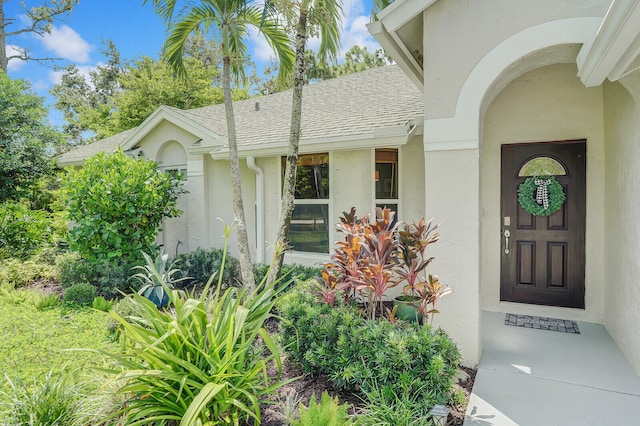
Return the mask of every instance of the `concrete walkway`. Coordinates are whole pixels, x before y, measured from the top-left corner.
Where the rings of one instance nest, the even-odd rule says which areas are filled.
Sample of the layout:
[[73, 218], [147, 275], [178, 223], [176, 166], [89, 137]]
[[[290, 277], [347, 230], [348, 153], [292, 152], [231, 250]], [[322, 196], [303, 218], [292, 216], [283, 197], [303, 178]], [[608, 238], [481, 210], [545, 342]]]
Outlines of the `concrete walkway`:
[[464, 425], [469, 426], [481, 425], [560, 426], [581, 425], [640, 425], [640, 379], [602, 325], [578, 322], [581, 334], [572, 334], [523, 328], [504, 325], [505, 313], [483, 312], [482, 321], [483, 350]]

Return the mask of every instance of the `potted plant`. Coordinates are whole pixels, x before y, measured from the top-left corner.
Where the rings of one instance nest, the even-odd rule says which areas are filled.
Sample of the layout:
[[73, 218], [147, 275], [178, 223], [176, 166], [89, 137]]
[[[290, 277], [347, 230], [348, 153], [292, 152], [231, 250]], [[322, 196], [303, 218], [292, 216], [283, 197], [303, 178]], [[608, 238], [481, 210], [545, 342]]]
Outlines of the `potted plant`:
[[398, 318], [408, 321], [421, 321], [423, 316], [420, 311], [421, 301], [421, 295], [418, 290], [424, 288], [428, 278], [424, 275], [427, 267], [435, 258], [426, 256], [426, 250], [429, 245], [438, 241], [440, 236], [437, 231], [438, 225], [433, 223], [432, 219], [426, 222], [423, 217], [419, 223], [407, 224], [399, 233], [400, 264], [397, 270], [400, 280], [407, 283], [403, 288], [403, 295], [394, 298], [394, 306], [397, 306], [395, 314]]
[[439, 313], [435, 306], [436, 303], [440, 298], [453, 292], [451, 288], [446, 285], [441, 284], [437, 275], [433, 275], [429, 274], [426, 282], [420, 283], [421, 284], [415, 287], [420, 297], [420, 303], [418, 309], [422, 317], [423, 326], [426, 325], [428, 316], [430, 316], [430, 324], [432, 323], [434, 314]]
[[146, 264], [142, 266], [136, 266], [132, 269], [141, 271], [131, 277], [139, 280], [143, 286], [139, 289], [138, 293], [150, 300], [159, 308], [166, 307], [169, 301], [168, 292], [174, 288], [174, 284], [182, 281], [188, 279], [188, 277], [183, 277], [175, 280], [173, 276], [181, 270], [173, 268], [175, 262], [167, 267], [168, 259], [168, 255], [161, 249], [154, 260], [146, 253], [142, 253], [145, 260]]

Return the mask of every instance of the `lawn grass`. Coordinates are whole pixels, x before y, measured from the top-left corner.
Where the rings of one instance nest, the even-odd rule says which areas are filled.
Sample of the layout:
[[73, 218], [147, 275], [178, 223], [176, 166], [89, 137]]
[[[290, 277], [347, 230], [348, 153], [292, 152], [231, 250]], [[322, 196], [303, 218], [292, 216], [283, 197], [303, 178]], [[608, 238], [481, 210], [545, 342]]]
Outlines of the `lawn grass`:
[[17, 378], [26, 382], [32, 382], [45, 376], [49, 372], [75, 371], [91, 375], [93, 367], [102, 366], [102, 359], [97, 353], [76, 349], [116, 350], [117, 344], [109, 339], [106, 330], [107, 317], [104, 313], [86, 309], [68, 309], [60, 307], [39, 311], [29, 303], [12, 304], [0, 301], [0, 383], [5, 390], [7, 385], [6, 377]]

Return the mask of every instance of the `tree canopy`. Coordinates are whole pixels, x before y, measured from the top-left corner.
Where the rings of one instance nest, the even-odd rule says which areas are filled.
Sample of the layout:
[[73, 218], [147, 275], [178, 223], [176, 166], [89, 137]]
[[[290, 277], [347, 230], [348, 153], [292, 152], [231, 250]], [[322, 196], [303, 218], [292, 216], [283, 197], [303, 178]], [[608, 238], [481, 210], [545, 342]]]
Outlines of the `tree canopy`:
[[12, 17], [6, 17], [4, 10], [4, 4], [9, 0], [0, 0], [0, 71], [6, 73], [9, 60], [15, 59], [18, 60], [49, 61], [57, 58], [40, 58], [32, 56], [29, 49], [11, 45], [13, 53], [8, 56], [7, 49], [10, 46], [9, 41], [15, 36], [26, 33], [33, 33], [41, 36], [51, 31], [51, 25], [57, 17], [69, 13], [80, 0], [64, 0], [44, 1], [42, 6], [28, 8], [23, 1], [24, 15], [27, 19], [18, 16]]
[[19, 198], [27, 194], [40, 178], [48, 174], [51, 170], [52, 163], [50, 154], [54, 152], [56, 147], [63, 143], [62, 135], [53, 127], [47, 124], [47, 110], [43, 105], [43, 99], [30, 91], [29, 84], [22, 80], [13, 80], [4, 73], [0, 73], [0, 203]]
[[[219, 67], [221, 60], [220, 52], [216, 45], [205, 41], [197, 37], [193, 37], [188, 40], [184, 62], [189, 79], [178, 79], [170, 65], [164, 60], [144, 56], [126, 61], [121, 60], [119, 52], [111, 41], [107, 42], [102, 52], [106, 59], [106, 63], [90, 73], [88, 80], [74, 64], [66, 68], [60, 82], [50, 91], [56, 99], [55, 107], [63, 112], [66, 123], [63, 128], [76, 144], [84, 142], [90, 132], [95, 139], [104, 138], [139, 125], [154, 111], [162, 105], [185, 109], [201, 107], [224, 102], [223, 91], [220, 85]], [[234, 88], [232, 95], [235, 100], [248, 98], [248, 88]]]

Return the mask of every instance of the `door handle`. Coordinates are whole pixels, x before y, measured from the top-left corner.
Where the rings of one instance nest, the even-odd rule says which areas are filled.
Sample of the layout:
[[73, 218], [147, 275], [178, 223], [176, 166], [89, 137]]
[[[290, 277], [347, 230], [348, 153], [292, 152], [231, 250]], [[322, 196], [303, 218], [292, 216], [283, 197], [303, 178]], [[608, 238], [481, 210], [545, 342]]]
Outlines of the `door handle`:
[[504, 253], [508, 255], [510, 253], [509, 244], [509, 238], [511, 234], [509, 230], [507, 229], [505, 230], [504, 230], [503, 234], [505, 238], [505, 246]]

